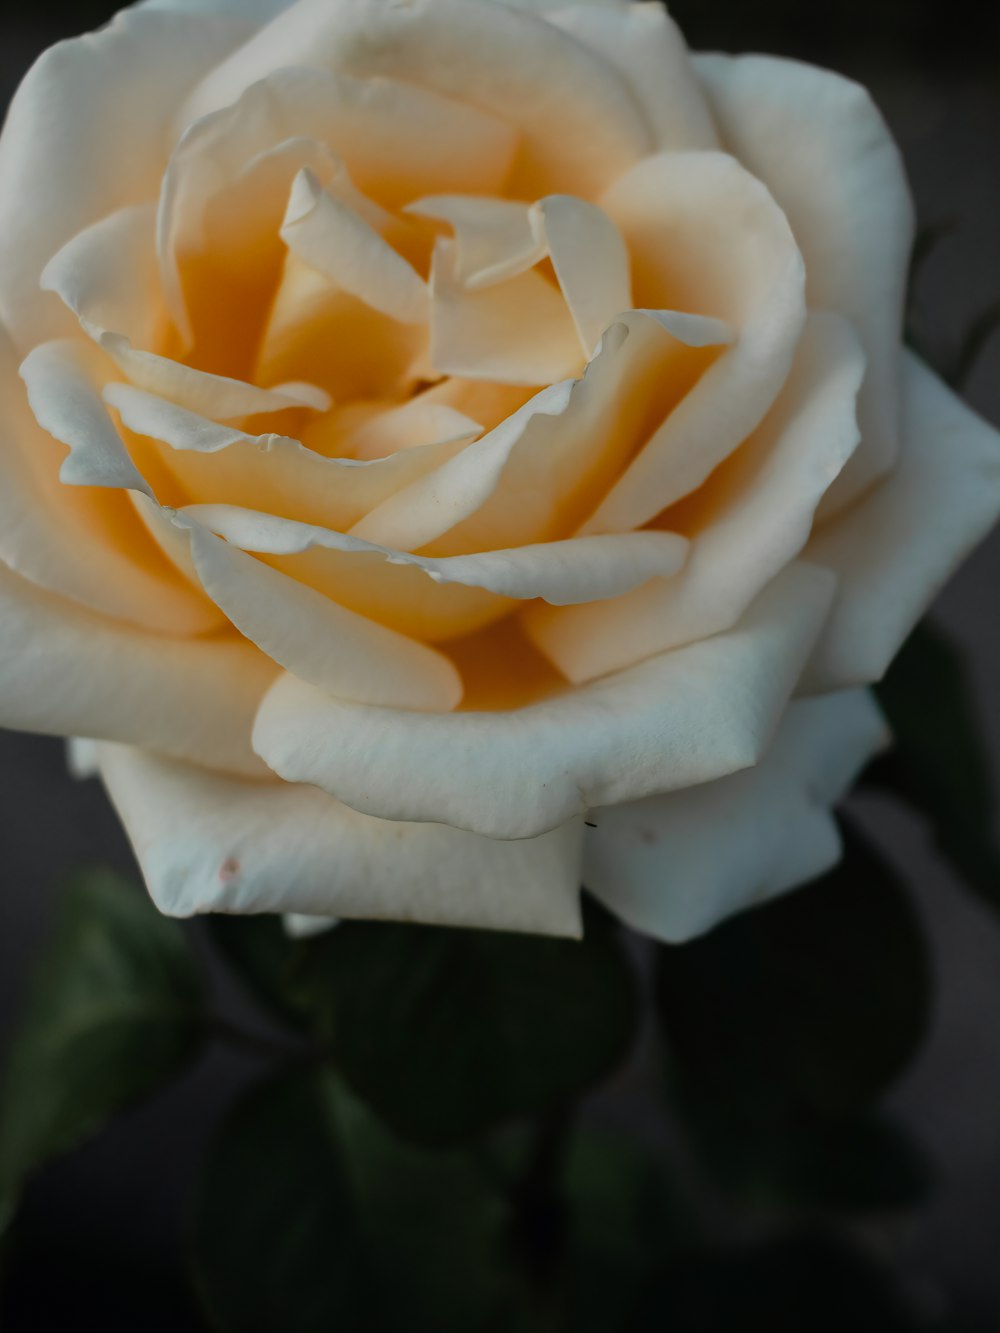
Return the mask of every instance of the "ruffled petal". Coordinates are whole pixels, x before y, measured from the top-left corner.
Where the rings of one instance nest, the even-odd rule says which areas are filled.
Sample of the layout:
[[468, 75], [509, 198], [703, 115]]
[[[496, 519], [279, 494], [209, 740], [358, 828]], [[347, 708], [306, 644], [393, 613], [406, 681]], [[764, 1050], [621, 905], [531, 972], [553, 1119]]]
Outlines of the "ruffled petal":
[[192, 568], [206, 593], [238, 629], [274, 661], [334, 696], [363, 703], [416, 709], [451, 710], [461, 701], [462, 685], [456, 668], [441, 654], [336, 603], [218, 538], [190, 516], [176, 515], [172, 525], [188, 538]]
[[576, 937], [581, 933], [579, 905], [580, 821], [528, 841], [496, 841], [439, 825], [387, 823], [356, 812], [314, 788], [296, 785], [251, 783], [204, 772], [120, 746], [101, 745], [98, 752], [100, 771], [128, 832], [154, 902], [166, 915], [185, 916], [205, 912], [293, 912], [311, 916], [399, 920]]
[[0, 566], [0, 620], [5, 628], [0, 643], [0, 726], [55, 735], [72, 735], [125, 742], [197, 763], [250, 776], [260, 776], [265, 770], [248, 745], [252, 720], [259, 701], [274, 677], [274, 665], [249, 645], [228, 637], [194, 639], [148, 634], [88, 612], [38, 588]]
[[614, 531], [640, 526], [693, 490], [757, 427], [776, 397], [788, 373], [806, 315], [803, 260], [785, 218], [766, 189], [734, 159], [720, 153], [676, 153], [650, 157], [617, 182], [601, 201], [623, 233], [632, 259], [632, 279], [637, 301], [642, 305], [666, 306], [721, 318], [735, 330], [737, 337], [656, 430], [589, 519], [587, 531]]
[[445, 222], [453, 228], [454, 240], [453, 279], [461, 286], [475, 290], [513, 277], [533, 267], [547, 254], [547, 247], [531, 206], [521, 201], [467, 194], [424, 197], [407, 205], [406, 214]]
[[888, 731], [870, 694], [861, 690], [791, 703], [767, 752], [754, 768], [683, 791], [591, 812], [584, 844], [584, 884], [616, 915], [637, 930], [669, 943], [680, 943], [704, 933], [729, 916], [770, 899], [824, 873], [841, 857], [841, 842], [832, 810], [867, 761], [889, 742]]
[[863, 442], [830, 495], [827, 511], [843, 506], [891, 468], [899, 447], [899, 380], [898, 357], [914, 213], [900, 153], [866, 89], [832, 72], [792, 61], [760, 56], [730, 57], [714, 55], [695, 59], [726, 146], [765, 183], [786, 214], [806, 262], [808, 304], [838, 311], [851, 319], [863, 339], [869, 366], [858, 409]]
[[[326, 458], [295, 439], [272, 434], [254, 435], [213, 421], [122, 382], [112, 382], [104, 388], [104, 400], [116, 409], [124, 426], [134, 434], [166, 445], [172, 454], [165, 461], [188, 501], [232, 504], [251, 509], [262, 508], [291, 519], [346, 529], [399, 489], [442, 464], [478, 433], [470, 419], [442, 405], [421, 415], [419, 400], [380, 415], [348, 442], [351, 452], [373, 457]], [[393, 443], [396, 451], [380, 457], [377, 450]], [[421, 432], [444, 437], [421, 440]], [[401, 436], [412, 430], [404, 446]]]
[[319, 786], [354, 808], [385, 819], [440, 822], [496, 837], [523, 839], [559, 826], [585, 810], [708, 781], [754, 763], [760, 757], [794, 687], [829, 606], [834, 580], [827, 572], [797, 563], [783, 572], [732, 631], [651, 660], [629, 670], [531, 706], [494, 713], [467, 713], [441, 716], [368, 708], [339, 702], [288, 676], [280, 678], [261, 705], [254, 731], [255, 749], [281, 777]]
[[806, 549], [807, 558], [837, 572], [840, 590], [833, 611], [806, 676], [804, 688], [821, 691], [879, 681], [914, 624], [955, 569], [994, 524], [1000, 511], [1000, 433], [972, 412], [914, 355], [904, 351], [902, 373], [902, 450], [894, 471], [854, 506], [822, 527]]
[[789, 378], [777, 402], [757, 431], [691, 500], [666, 514], [664, 521], [692, 536], [691, 555], [682, 572], [670, 580], [657, 579], [613, 601], [569, 608], [532, 607], [524, 614], [523, 625], [534, 643], [576, 684], [731, 627], [770, 579], [799, 554], [809, 537], [816, 508], [858, 443], [855, 403], [865, 367], [863, 351], [848, 323], [834, 314], [811, 313]]

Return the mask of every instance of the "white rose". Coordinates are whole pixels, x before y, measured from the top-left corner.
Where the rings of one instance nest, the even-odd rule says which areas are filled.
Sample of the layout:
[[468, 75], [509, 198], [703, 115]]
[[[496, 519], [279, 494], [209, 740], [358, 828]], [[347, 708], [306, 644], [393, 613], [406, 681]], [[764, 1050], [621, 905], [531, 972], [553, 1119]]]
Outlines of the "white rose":
[[831, 73], [768, 57], [693, 57], [658, 4], [512, 8], [482, 0], [170, 1], [124, 12], [105, 30], [48, 51], [20, 87], [0, 143], [0, 314], [6, 327], [0, 503], [0, 723], [83, 738], [123, 818], [156, 903], [167, 913], [279, 911], [305, 917], [381, 917], [576, 934], [581, 882], [637, 929], [675, 940], [822, 872], [839, 854], [830, 808], [886, 735], [868, 692], [935, 591], [1000, 509], [998, 438], [900, 344], [912, 211], [898, 154], [865, 92]]

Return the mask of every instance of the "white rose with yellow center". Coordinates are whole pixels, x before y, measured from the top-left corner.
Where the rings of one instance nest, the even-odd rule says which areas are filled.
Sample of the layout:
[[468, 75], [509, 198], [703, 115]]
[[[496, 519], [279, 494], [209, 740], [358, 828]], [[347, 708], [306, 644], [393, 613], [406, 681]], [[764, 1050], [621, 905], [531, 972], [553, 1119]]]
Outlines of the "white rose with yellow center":
[[999, 441], [900, 342], [912, 211], [897, 151], [865, 92], [831, 73], [769, 58], [693, 57], [658, 4], [511, 7], [485, 0], [170, 1], [123, 12], [105, 31], [53, 48], [25, 78], [0, 141], [0, 313], [4, 326], [0, 478], [0, 723], [83, 739], [120, 812], [158, 906], [167, 913], [278, 911], [304, 917], [379, 917], [576, 934], [581, 882], [634, 927], [678, 940], [823, 871], [839, 854], [830, 808], [886, 735], [869, 693], [932, 595], [1000, 510]]

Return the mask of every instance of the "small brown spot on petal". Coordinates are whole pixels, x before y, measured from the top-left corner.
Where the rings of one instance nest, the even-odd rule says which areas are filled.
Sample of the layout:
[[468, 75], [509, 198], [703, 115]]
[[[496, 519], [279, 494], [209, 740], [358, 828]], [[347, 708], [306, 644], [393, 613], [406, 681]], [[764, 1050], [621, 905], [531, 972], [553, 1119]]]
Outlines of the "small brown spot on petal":
[[219, 870], [218, 875], [220, 883], [226, 883], [230, 882], [239, 874], [240, 868], [240, 863], [235, 857], [229, 857], [224, 861]]

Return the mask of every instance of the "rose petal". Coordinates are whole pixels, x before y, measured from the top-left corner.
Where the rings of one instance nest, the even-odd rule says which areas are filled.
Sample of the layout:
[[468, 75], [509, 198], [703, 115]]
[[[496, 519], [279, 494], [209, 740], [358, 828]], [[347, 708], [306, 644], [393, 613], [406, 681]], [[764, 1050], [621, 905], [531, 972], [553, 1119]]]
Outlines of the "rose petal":
[[[327, 458], [294, 439], [271, 434], [254, 435], [217, 423], [123, 383], [107, 384], [103, 396], [118, 412], [125, 428], [141, 436], [161, 441], [179, 456], [173, 470], [187, 497], [202, 502], [226, 502], [249, 509], [263, 508], [298, 521], [348, 528], [373, 507], [426, 471], [431, 471], [456, 453], [475, 432], [469, 419], [442, 406], [426, 416], [400, 408], [382, 415], [354, 445], [359, 450], [397, 441], [396, 452], [382, 458]], [[398, 443], [402, 431], [448, 424], [453, 428], [441, 441]], [[383, 424], [383, 417], [400, 418]]]
[[453, 280], [463, 287], [476, 290], [513, 277], [530, 269], [547, 254], [547, 246], [531, 206], [520, 201], [466, 194], [424, 197], [407, 205], [405, 211], [409, 214], [445, 222], [453, 228], [454, 242]]
[[840, 311], [851, 319], [863, 338], [869, 366], [858, 409], [863, 442], [831, 494], [828, 512], [849, 502], [891, 467], [898, 450], [899, 376], [898, 357], [909, 256], [914, 227], [913, 208], [900, 153], [866, 89], [830, 71], [787, 60], [757, 56], [734, 58], [713, 55], [695, 60], [725, 143], [750, 171], [762, 179], [786, 214], [806, 262], [808, 304]]
[[879, 681], [907, 635], [951, 573], [996, 521], [1000, 508], [1000, 434], [970, 410], [916, 357], [905, 351], [902, 368], [902, 451], [893, 473], [852, 507], [822, 527], [806, 549], [809, 559], [837, 571], [840, 593], [804, 682], [806, 688], [820, 691]]
[[66, 241], [94, 221], [122, 206], [155, 198], [169, 148], [167, 125], [189, 88], [252, 32], [252, 26], [232, 19], [128, 10], [101, 31], [63, 42], [46, 51], [25, 78], [13, 100], [0, 141], [0, 317], [23, 352], [39, 341], [66, 333], [72, 326], [57, 304], [38, 299], [38, 278], [46, 262]]
[[304, 169], [295, 179], [280, 234], [287, 246], [304, 262], [371, 307], [403, 323], [425, 323], [429, 313], [427, 287], [411, 265], [379, 235], [375, 229], [345, 203], [325, 192], [311, 173]]
[[155, 903], [167, 915], [184, 916], [205, 912], [291, 912], [346, 918], [388, 919], [579, 937], [581, 930], [579, 906], [580, 821], [532, 840], [496, 841], [439, 825], [387, 823], [356, 812], [313, 788], [295, 785], [250, 783], [208, 773], [120, 746], [99, 746], [100, 772], [125, 825]]
[[209, 597], [245, 636], [276, 662], [337, 697], [365, 703], [415, 709], [450, 710], [460, 702], [462, 690], [460, 676], [449, 660], [430, 648], [347, 609], [213, 535], [188, 512], [173, 518], [173, 526], [187, 537], [194, 571]]
[[4, 430], [0, 435], [0, 467], [4, 480], [0, 492], [0, 560], [27, 579], [102, 614], [163, 633], [199, 633], [223, 623], [206, 599], [196, 596], [159, 557], [134, 517], [128, 497], [102, 487], [65, 485], [59, 478], [66, 451], [42, 431], [30, 412], [23, 386], [18, 382], [12, 348], [0, 330], [0, 388], [5, 406]]
[[235, 100], [246, 87], [281, 66], [308, 66], [361, 77], [388, 76], [431, 90], [496, 116], [521, 133], [517, 172], [510, 193], [535, 198], [546, 189], [591, 196], [651, 148], [650, 134], [633, 93], [614, 65], [541, 18], [475, 0], [417, 0], [403, 7], [383, 0], [344, 0], [332, 7], [326, 0], [300, 0], [203, 80], [181, 114], [186, 122]]
[[495, 837], [526, 838], [560, 825], [585, 810], [708, 781], [756, 762], [765, 748], [828, 609], [834, 581], [827, 572], [796, 563], [779, 576], [734, 630], [537, 704], [508, 711], [437, 716], [339, 703], [289, 676], [280, 678], [260, 707], [253, 737], [258, 752], [282, 778], [313, 783], [353, 807], [383, 818], [442, 822]]
[[0, 643], [0, 725], [20, 730], [121, 741], [216, 768], [258, 777], [264, 769], [249, 747], [251, 722], [259, 701], [274, 676], [274, 665], [249, 645], [230, 638], [179, 638], [149, 634], [93, 614], [42, 590], [0, 567], [0, 619], [5, 627]]
[[640, 305], [669, 305], [721, 318], [736, 330], [737, 340], [705, 373], [644, 446], [587, 522], [586, 531], [615, 531], [640, 526], [698, 486], [759, 424], [786, 378], [806, 316], [803, 261], [783, 214], [763, 186], [733, 159], [719, 153], [675, 153], [651, 157], [620, 179], [601, 201], [623, 233], [632, 259], [633, 288]]
[[614, 64], [625, 77], [636, 96], [653, 133], [655, 149], [713, 149], [719, 144], [710, 113], [682, 33], [658, 0], [644, 0], [633, 4], [595, 3], [565, 7], [553, 5], [549, 21], [568, 32]]
[[617, 916], [637, 930], [669, 943], [681, 943], [705, 932], [734, 913], [766, 901], [826, 872], [840, 857], [842, 843], [830, 808], [843, 796], [864, 764], [889, 742], [888, 731], [873, 700], [865, 690], [791, 702], [769, 748], [756, 767], [690, 789], [591, 812], [585, 840], [584, 884]]
[[672, 532], [644, 532], [575, 539], [451, 557], [435, 558], [391, 550], [330, 529], [287, 521], [270, 514], [217, 505], [188, 507], [180, 511], [242, 550], [286, 558], [283, 568], [296, 568], [288, 558], [307, 553], [313, 555], [311, 579], [321, 582], [324, 565], [332, 573], [342, 567], [341, 580], [349, 582], [352, 570], [360, 582], [363, 567], [411, 569], [436, 584], [481, 588], [507, 598], [542, 599], [557, 606], [615, 597], [655, 576], [672, 574], [683, 565], [689, 543]]
[[647, 434], [650, 415], [682, 397], [702, 369], [705, 349], [727, 343], [731, 333], [721, 321], [663, 311], [636, 311], [614, 322], [580, 380], [558, 383], [542, 390], [495, 428], [429, 476], [396, 493], [354, 526], [353, 534], [383, 545], [410, 551], [435, 544], [435, 555], [518, 545], [569, 535], [584, 519]]
[[579, 683], [731, 627], [770, 579], [802, 550], [810, 535], [815, 509], [858, 443], [855, 402], [865, 367], [863, 351], [849, 324], [834, 314], [811, 313], [786, 385], [763, 424], [690, 502], [667, 516], [693, 537], [690, 557], [682, 573], [668, 580], [655, 580], [613, 601], [557, 610], [540, 606], [529, 608], [522, 621], [530, 638], [570, 680]]
[[569, 310], [557, 290], [538, 272], [525, 271], [501, 283], [472, 290], [464, 287], [457, 277], [454, 243], [439, 239], [435, 247], [430, 280], [430, 363], [437, 374], [525, 385], [546, 385], [582, 371], [584, 359]]
[[592, 357], [604, 331], [615, 317], [632, 309], [629, 257], [620, 233], [608, 215], [595, 205], [568, 195], [551, 195], [536, 204], [541, 232], [585, 355]]

